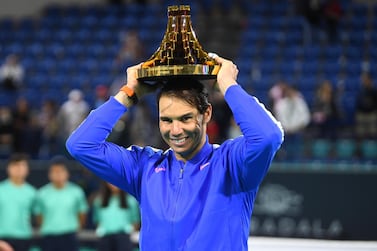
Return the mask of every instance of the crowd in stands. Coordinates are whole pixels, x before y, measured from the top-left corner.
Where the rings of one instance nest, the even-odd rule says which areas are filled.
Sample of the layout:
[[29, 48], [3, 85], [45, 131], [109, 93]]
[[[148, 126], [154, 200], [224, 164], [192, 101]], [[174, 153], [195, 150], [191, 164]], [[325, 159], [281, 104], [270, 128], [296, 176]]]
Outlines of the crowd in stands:
[[[330, 55], [338, 53], [330, 51], [353, 42], [342, 37], [343, 20], [348, 18], [347, 10], [341, 1], [287, 1], [286, 5], [276, 2], [270, 13], [265, 4], [259, 1], [249, 4], [245, 1], [237, 1], [232, 4], [226, 1], [205, 1], [199, 4], [193, 2], [193, 12], [197, 13], [194, 25], [201, 35], [199, 39], [212, 49], [216, 44], [206, 44], [210, 33], [225, 42], [224, 49], [218, 52], [224, 56], [232, 51], [236, 42], [227, 43], [221, 32], [221, 24], [231, 33], [226, 37], [243, 37], [242, 32], [249, 37], [237, 50], [242, 54], [232, 54], [240, 69], [240, 84], [261, 99], [283, 124], [286, 132], [286, 141], [277, 160], [287, 161], [314, 157], [304, 149], [314, 139], [322, 139], [331, 144], [342, 138], [352, 140], [356, 148], [350, 159], [362, 159], [361, 148], [365, 140], [369, 149], [376, 149], [376, 99], [375, 74], [373, 67], [374, 58], [368, 58], [357, 78], [349, 72], [331, 72], [337, 62], [326, 63], [326, 57], [320, 61], [315, 57], [318, 49], [326, 51], [327, 45]], [[158, 42], [148, 43], [151, 34], [158, 33], [158, 39], [162, 36], [156, 27], [163, 22], [151, 22], [155, 16], [150, 17], [149, 22], [142, 22], [153, 31], [138, 30], [134, 19], [115, 16], [129, 7], [118, 5], [107, 10], [115, 12], [107, 17], [103, 33], [98, 33], [98, 38], [107, 41], [106, 29], [117, 30], [117, 17], [124, 22], [125, 29], [115, 35], [116, 52], [111, 60], [111, 67], [104, 51], [114, 47], [108, 44], [102, 48], [96, 42], [90, 51], [96, 59], [84, 60], [84, 55], [73, 45], [65, 26], [79, 29], [76, 23], [82, 10], [73, 7], [63, 23], [55, 20], [66, 9], [57, 7], [50, 8], [46, 15], [48, 26], [60, 28], [55, 41], [41, 35], [58, 65], [58, 69], [49, 57], [41, 62], [24, 60], [22, 53], [10, 53], [2, 57], [0, 71], [0, 159], [6, 159], [12, 152], [26, 152], [32, 159], [46, 159], [57, 154], [65, 153], [64, 141], [67, 137], [89, 112], [107, 100], [109, 96], [116, 93], [125, 80], [125, 67], [148, 59]], [[154, 96], [144, 100], [118, 123], [109, 138], [126, 146], [133, 143], [166, 147], [158, 135], [158, 121]], [[208, 129], [209, 141], [219, 143], [228, 138], [237, 136], [239, 132], [224, 101], [213, 91], [211, 99], [214, 106], [219, 106]], [[290, 48], [284, 39], [274, 41], [275, 37], [268, 38], [268, 34], [280, 34], [268, 31], [267, 23], [274, 29], [278, 28], [287, 33], [285, 40], [292, 39], [292, 45], [297, 53], [304, 47], [304, 54], [293, 58], [289, 67], [279, 66], [285, 51]], [[298, 40], [294, 37], [296, 26], [287, 21], [297, 17], [291, 15], [302, 15], [312, 28], [303, 32]], [[105, 13], [95, 8], [86, 10], [89, 16], [82, 20], [90, 29], [95, 23], [95, 16]], [[330, 43], [318, 46], [309, 42], [311, 33], [313, 43], [322, 37], [319, 28], [325, 31]], [[269, 70], [272, 64], [287, 69], [288, 77]], [[319, 73], [304, 68], [313, 65], [319, 70], [329, 71], [331, 75], [317, 77]], [[149, 14], [157, 9], [136, 8], [133, 4], [129, 14], [138, 13], [144, 9]], [[90, 43], [85, 37], [90, 34], [85, 29], [74, 39], [84, 39], [83, 43]], [[35, 45], [29, 49], [34, 53], [31, 58], [40, 58], [40, 48]], [[67, 58], [70, 52], [81, 59], [76, 64]], [[272, 22], [261, 23], [264, 14], [272, 15]], [[269, 63], [263, 58], [276, 50]], [[281, 25], [274, 23], [277, 15], [282, 15]], [[341, 85], [341, 79], [335, 77], [348, 76], [346, 84]], [[301, 72], [291, 71], [297, 64], [302, 68]], [[104, 79], [100, 77], [102, 72], [112, 77]], [[342, 56], [337, 59], [342, 65], [346, 59]], [[17, 52], [25, 49], [13, 45]], [[59, 47], [59, 43], [66, 44], [66, 49]], [[41, 73], [36, 72], [36, 64], [41, 69]], [[302, 152], [294, 151], [298, 144]], [[229, 12], [228, 19], [220, 18]], [[293, 30], [284, 30], [284, 24]], [[252, 56], [245, 55], [252, 49]], [[253, 30], [258, 30], [258, 35], [253, 34]], [[52, 87], [44, 81], [51, 81]], [[357, 69], [345, 68], [353, 72]], [[349, 91], [349, 81], [353, 81]], [[248, 11], [254, 15], [249, 18]], [[227, 26], [227, 20], [233, 24]], [[266, 52], [262, 58], [260, 52]], [[307, 59], [305, 50], [309, 51]], [[35, 82], [35, 87], [29, 85]], [[271, 43], [276, 47], [269, 47]], [[238, 7], [245, 5], [244, 9]]]
[[[280, 81], [274, 84], [269, 91], [269, 101], [266, 105], [284, 127], [286, 140], [281, 152], [292, 153], [296, 156], [286, 156], [282, 153], [282, 159], [300, 158], [294, 148], [302, 145], [305, 138], [320, 138], [334, 140], [344, 137], [351, 137], [357, 140], [377, 140], [377, 90], [369, 73], [363, 73], [360, 77], [360, 91], [356, 93], [354, 123], [345, 127], [342, 123], [343, 112], [338, 95], [342, 94], [335, 90], [333, 85], [328, 79], [319, 84], [311, 104], [291, 83]], [[0, 105], [0, 157], [5, 160], [12, 152], [20, 152], [27, 153], [32, 159], [47, 159], [57, 154], [65, 154], [64, 142], [73, 130], [78, 126], [91, 110], [105, 102], [111, 94], [107, 85], [98, 85], [95, 90], [96, 96], [92, 104], [86, 101], [84, 92], [76, 88], [70, 91], [66, 101], [59, 105], [54, 99], [43, 100], [41, 107], [34, 107], [21, 95], [16, 99], [14, 107]], [[144, 145], [148, 144], [161, 148], [165, 147], [159, 135], [156, 114], [153, 97], [142, 101], [132, 110], [131, 114], [126, 114], [114, 129], [109, 139], [125, 145], [134, 144]], [[217, 107], [208, 129], [209, 140], [214, 143], [220, 143], [230, 137], [235, 137], [239, 135], [239, 130], [233, 121], [228, 107], [216, 90], [212, 90], [211, 99], [213, 106]], [[114, 83], [118, 85], [123, 82]]]

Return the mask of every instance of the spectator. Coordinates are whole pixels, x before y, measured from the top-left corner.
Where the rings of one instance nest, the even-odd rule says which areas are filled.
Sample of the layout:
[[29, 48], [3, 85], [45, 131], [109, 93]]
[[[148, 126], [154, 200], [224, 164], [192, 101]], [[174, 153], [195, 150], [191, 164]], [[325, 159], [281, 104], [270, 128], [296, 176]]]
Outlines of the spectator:
[[39, 154], [39, 158], [49, 158], [54, 155], [58, 154], [59, 149], [58, 144], [58, 126], [57, 111], [57, 107], [55, 101], [51, 100], [45, 100], [42, 105], [41, 110], [38, 116], [39, 125], [42, 131], [42, 136], [41, 148]]
[[83, 98], [83, 94], [79, 89], [74, 89], [69, 92], [68, 97], [68, 101], [64, 102], [60, 108], [58, 112], [58, 121], [60, 126], [59, 130], [61, 134], [62, 140], [63, 142], [83, 120], [89, 112], [89, 106], [87, 102]]
[[300, 92], [288, 85], [285, 85], [283, 92], [283, 97], [276, 103], [274, 107], [274, 111], [279, 121], [281, 122], [285, 132], [288, 134], [293, 134], [301, 130], [307, 126], [310, 121], [310, 113], [306, 102]]
[[338, 37], [338, 24], [343, 13], [342, 7], [339, 1], [340, 0], [329, 0], [324, 3], [323, 10], [324, 23], [327, 34], [331, 42], [336, 42], [336, 41]]
[[32, 231], [31, 219], [36, 192], [35, 188], [25, 181], [27, 176], [28, 176], [29, 170], [28, 160], [25, 154], [13, 154], [9, 159], [7, 167], [8, 178], [0, 183], [0, 239], [7, 242], [16, 251], [28, 251], [31, 245]]
[[36, 211], [38, 224], [40, 227], [40, 233], [42, 237], [41, 246], [42, 251], [79, 251], [79, 246], [76, 234], [85, 224], [86, 214], [88, 207], [83, 190], [78, 186], [68, 181], [69, 177], [69, 173], [65, 159], [62, 157], [55, 157], [51, 162], [48, 175], [50, 182], [39, 189], [37, 194]]
[[318, 129], [318, 136], [324, 138], [337, 137], [337, 130], [335, 130], [339, 120], [339, 110], [336, 103], [336, 100], [332, 85], [330, 81], [326, 80], [318, 87], [316, 93], [312, 110], [312, 123], [315, 128]]
[[95, 91], [96, 98], [95, 99], [94, 108], [98, 108], [101, 105], [106, 101], [108, 100], [109, 96], [109, 90], [107, 86], [103, 85], [98, 85], [95, 90]]
[[13, 120], [12, 113], [10, 108], [6, 106], [0, 106], [0, 157], [10, 156], [9, 155], [13, 149]]
[[339, 0], [315, 0], [303, 1], [299, 0], [295, 1], [296, 7], [297, 12], [303, 15], [311, 26], [320, 28], [325, 30], [330, 41], [335, 42], [338, 36], [338, 25], [339, 21], [343, 14], [342, 7]]
[[242, 133], [239, 126], [237, 124], [233, 116], [230, 119], [230, 127], [228, 129], [228, 134], [227, 134], [229, 139], [233, 139], [238, 137], [242, 135]]
[[24, 75], [24, 71], [23, 67], [19, 62], [18, 56], [14, 54], [10, 54], [6, 59], [5, 62], [0, 68], [0, 81], [3, 89], [7, 91], [13, 91], [18, 89], [22, 86], [23, 82]]
[[210, 102], [212, 103], [213, 109], [213, 116], [211, 121], [209, 124], [207, 129], [210, 134], [207, 136], [211, 137], [211, 143], [221, 143], [228, 139], [228, 130], [230, 126], [231, 116], [232, 118], [232, 113], [229, 107], [221, 93], [218, 89], [212, 89], [209, 95]]
[[140, 100], [138, 107], [134, 107], [133, 118], [130, 131], [130, 135], [132, 144], [144, 146], [147, 144], [152, 145], [159, 147], [162, 145], [162, 140], [160, 134], [159, 136], [159, 131], [157, 121], [152, 115], [150, 108], [145, 100]]
[[116, 69], [117, 68], [121, 67], [122, 71], [125, 67], [126, 66], [131, 65], [137, 62], [139, 62], [145, 60], [144, 55], [144, 48], [142, 44], [142, 42], [137, 31], [133, 30], [132, 30], [125, 32], [121, 37], [121, 44], [122, 44], [120, 49], [115, 60]]
[[356, 134], [361, 138], [377, 138], [377, 89], [373, 86], [373, 82], [370, 73], [363, 73], [361, 77], [361, 88], [358, 94], [356, 102]]
[[273, 109], [273, 111], [278, 121], [280, 121], [285, 132], [285, 143], [280, 154], [285, 154], [284, 158], [295, 159], [299, 157], [300, 153], [299, 148], [300, 150], [302, 136], [301, 134], [303, 129], [309, 124], [310, 120], [310, 112], [307, 104], [300, 92], [288, 85], [284, 83], [278, 83], [281, 89], [282, 93], [282, 97], [275, 102]]
[[14, 110], [13, 111], [13, 133], [14, 131], [13, 140], [14, 138], [13, 145], [13, 150], [16, 152], [21, 152], [25, 153], [28, 152], [28, 143], [30, 143], [24, 140], [27, 136], [27, 132], [31, 122], [31, 110], [28, 102], [25, 98], [21, 97], [16, 101], [16, 106]]
[[96, 233], [100, 238], [98, 249], [98, 251], [132, 251], [134, 246], [131, 240], [130, 235], [139, 229], [140, 225], [140, 221], [138, 203], [135, 198], [107, 182], [102, 182], [100, 193], [95, 199], [93, 204], [94, 218], [94, 222], [97, 224]]
[[311, 25], [316, 26], [320, 25], [321, 9], [322, 5], [321, 0], [308, 0], [310, 1], [295, 0], [296, 10], [298, 13], [303, 15]]

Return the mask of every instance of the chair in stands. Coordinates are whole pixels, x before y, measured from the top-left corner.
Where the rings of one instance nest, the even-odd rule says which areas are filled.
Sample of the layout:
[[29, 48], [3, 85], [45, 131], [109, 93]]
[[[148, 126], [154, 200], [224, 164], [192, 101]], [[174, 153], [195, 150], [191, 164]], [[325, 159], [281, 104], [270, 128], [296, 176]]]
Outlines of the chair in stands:
[[377, 161], [377, 141], [368, 139], [369, 140], [363, 140], [360, 145], [360, 149], [361, 157], [365, 160], [370, 161], [368, 160]]
[[335, 143], [334, 149], [335, 151], [335, 157], [340, 160], [351, 160], [355, 158], [356, 156], [356, 152], [357, 148], [355, 140], [351, 139], [338, 139]]
[[331, 158], [332, 146], [333, 148], [332, 143], [330, 140], [324, 139], [314, 139], [311, 146], [311, 154], [312, 158], [316, 159], [325, 160]]

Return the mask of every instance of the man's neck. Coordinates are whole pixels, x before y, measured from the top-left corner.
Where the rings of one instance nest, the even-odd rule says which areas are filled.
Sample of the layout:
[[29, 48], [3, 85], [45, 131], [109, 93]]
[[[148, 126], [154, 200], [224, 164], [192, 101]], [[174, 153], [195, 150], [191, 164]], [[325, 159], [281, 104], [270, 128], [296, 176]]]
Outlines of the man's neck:
[[10, 180], [12, 184], [14, 184], [16, 186], [22, 186], [25, 182], [25, 180], [23, 179], [16, 179], [12, 178], [14, 179], [11, 178]]

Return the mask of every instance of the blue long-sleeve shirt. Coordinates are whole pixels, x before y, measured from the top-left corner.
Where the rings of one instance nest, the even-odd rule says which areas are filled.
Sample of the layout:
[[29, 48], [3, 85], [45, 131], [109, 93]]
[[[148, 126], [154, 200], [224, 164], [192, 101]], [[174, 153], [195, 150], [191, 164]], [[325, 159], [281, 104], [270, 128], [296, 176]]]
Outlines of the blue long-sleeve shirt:
[[207, 141], [201, 150], [191, 159], [185, 162], [177, 160], [172, 150], [163, 151], [148, 147], [131, 146], [127, 149], [106, 141], [108, 135], [117, 121], [128, 109], [112, 97], [105, 104], [93, 111], [67, 141], [67, 148], [71, 155], [101, 178], [118, 186], [134, 196], [140, 204], [142, 228], [140, 234], [140, 248], [144, 251], [196, 251], [200, 250], [213, 251], [246, 251], [253, 204], [259, 186], [268, 169], [275, 153], [283, 142], [283, 132], [280, 125], [256, 98], [248, 95], [239, 85], [229, 87], [225, 95], [225, 99], [232, 111], [236, 122], [240, 126], [243, 136], [225, 141], [222, 145], [211, 145]]

